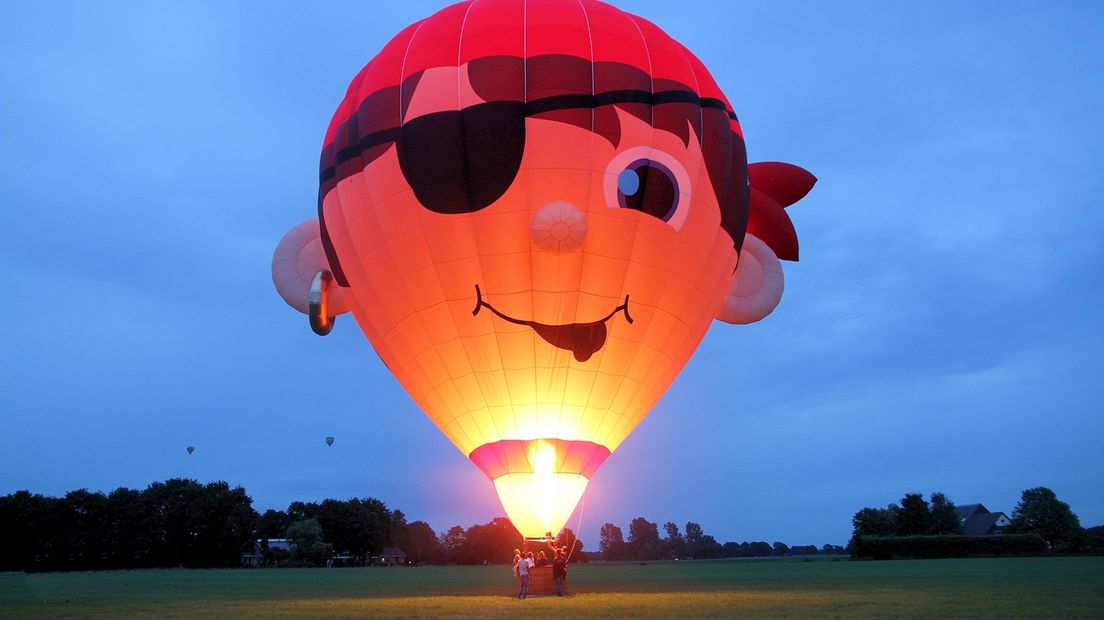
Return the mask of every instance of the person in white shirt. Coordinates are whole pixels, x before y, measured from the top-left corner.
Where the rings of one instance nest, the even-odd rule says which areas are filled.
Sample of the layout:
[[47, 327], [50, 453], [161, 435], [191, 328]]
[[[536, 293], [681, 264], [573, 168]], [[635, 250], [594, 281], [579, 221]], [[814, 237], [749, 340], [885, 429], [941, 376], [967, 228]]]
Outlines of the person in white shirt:
[[515, 556], [514, 570], [519, 579], [519, 590], [517, 596], [520, 599], [525, 599], [527, 595], [530, 577], [529, 574], [530, 563], [528, 558], [524, 557], [520, 553]]

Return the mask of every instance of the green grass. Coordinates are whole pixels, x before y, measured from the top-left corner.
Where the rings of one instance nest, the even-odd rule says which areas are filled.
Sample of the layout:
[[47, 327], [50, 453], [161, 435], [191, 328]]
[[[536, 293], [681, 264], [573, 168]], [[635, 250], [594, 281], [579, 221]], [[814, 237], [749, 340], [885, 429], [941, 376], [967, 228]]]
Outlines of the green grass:
[[794, 616], [837, 617], [1055, 617], [1104, 617], [1104, 558], [1011, 558], [875, 562], [776, 560], [751, 560], [571, 566], [571, 598], [532, 598], [521, 602], [510, 597], [513, 580], [508, 566], [336, 569], [202, 570], [156, 570], [46, 574], [0, 574], [0, 617], [167, 617], [235, 615], [269, 617], [419, 617], [434, 616], [469, 617], [646, 617]]

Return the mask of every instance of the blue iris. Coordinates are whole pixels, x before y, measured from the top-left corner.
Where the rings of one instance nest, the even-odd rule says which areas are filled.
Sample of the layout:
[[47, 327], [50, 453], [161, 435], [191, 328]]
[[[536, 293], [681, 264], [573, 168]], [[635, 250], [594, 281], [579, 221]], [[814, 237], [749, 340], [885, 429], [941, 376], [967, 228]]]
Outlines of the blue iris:
[[619, 174], [617, 180], [618, 188], [623, 195], [628, 196], [632, 196], [639, 190], [640, 184], [640, 179], [636, 170], [632, 169], [626, 169]]

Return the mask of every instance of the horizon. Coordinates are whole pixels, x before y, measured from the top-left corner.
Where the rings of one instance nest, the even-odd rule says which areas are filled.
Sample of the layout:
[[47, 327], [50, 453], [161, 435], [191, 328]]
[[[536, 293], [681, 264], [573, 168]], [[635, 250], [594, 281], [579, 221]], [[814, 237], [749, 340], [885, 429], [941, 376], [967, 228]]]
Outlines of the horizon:
[[[827, 545], [833, 545], [842, 549], [847, 547], [848, 540], [841, 545], [830, 541], [818, 544], [810, 541], [792, 543], [784, 538], [775, 540], [744, 538], [737, 537], [732, 539], [716, 539], [717, 544], [767, 542], [772, 543], [781, 542], [790, 547], [813, 545], [819, 551]], [[306, 501], [301, 503], [316, 505], [328, 500], [347, 501], [358, 499], [362, 500], [375, 499], [381, 501], [389, 510], [402, 512], [407, 524], [418, 522], [425, 522], [425, 520], [407, 514], [401, 507], [388, 504], [383, 498], [375, 498], [369, 495], [341, 498], [329, 497]], [[443, 539], [445, 533], [452, 527], [458, 526], [466, 530], [479, 525], [489, 525], [494, 521], [500, 519], [508, 519], [505, 514], [495, 516], [484, 522], [467, 524], [459, 523], [439, 527], [429, 524], [439, 539]], [[127, 489], [141, 491], [155, 484], [168, 482], [167, 479], [162, 481], [153, 481], [143, 487], [117, 487], [113, 489], [90, 489], [84, 488], [72, 489], [68, 492], [53, 496], [55, 499], [62, 498], [70, 492], [86, 491], [90, 493], [99, 493], [106, 496], [118, 489]], [[248, 496], [250, 491], [243, 486], [224, 480], [214, 480], [206, 481], [184, 478], [201, 485], [216, 483], [226, 483], [231, 489], [242, 488]], [[260, 516], [270, 509], [275, 510], [286, 514], [290, 504], [300, 500], [293, 500], [289, 504], [282, 507], [259, 507], [253, 504], [253, 508]], [[595, 537], [592, 547], [588, 547], [584, 538], [578, 537], [583, 551], [590, 553], [598, 552], [600, 537]], [[987, 509], [983, 502], [957, 503], [951, 498], [947, 498], [955, 509], [977, 506]], [[684, 536], [686, 532], [686, 526], [692, 523], [703, 525], [691, 518], [684, 522], [674, 522], [678, 527], [679, 534]], [[623, 523], [611, 523], [621, 530], [626, 543], [629, 537], [630, 522]], [[659, 531], [661, 540], [666, 539], [666, 535], [663, 531], [666, 521], [658, 520], [653, 522]], [[988, 510], [994, 514], [1003, 514], [1010, 518], [1014, 515], [1015, 509], [1008, 510]], [[574, 534], [575, 530], [569, 522], [561, 532], [569, 530]], [[10, 493], [28, 492], [36, 494], [32, 489], [19, 489]], [[863, 506], [855, 511], [865, 508], [881, 509], [887, 506]], [[926, 504], [931, 500], [930, 494], [921, 494]], [[1088, 529], [1094, 527], [1104, 527], [1104, 524], [1092, 526], [1081, 523], [1082, 527]], [[709, 530], [702, 525], [702, 534], [712, 536]], [[630, 519], [643, 518], [648, 521], [648, 515], [638, 515]], [[891, 502], [891, 505], [901, 507], [901, 502]], [[283, 540], [282, 538], [270, 539], [268, 540]], [[601, 528], [607, 523], [595, 527]]]
[[[855, 511], [899, 501], [906, 492], [942, 492], [958, 505], [979, 503], [1010, 516], [1024, 489], [1048, 486], [1089, 526], [1104, 524], [1103, 398], [1097, 385], [1104, 354], [1102, 302], [1104, 217], [1094, 201], [1104, 187], [1104, 125], [1097, 112], [1104, 97], [1104, 45], [1097, 33], [1104, 9], [1096, 5], [959, 4], [889, 7], [866, 1], [841, 6], [701, 2], [688, 5], [637, 1], [614, 4], [654, 22], [700, 57], [732, 103], [747, 137], [749, 161], [789, 161], [820, 179], [808, 197], [789, 210], [802, 245], [802, 261], [785, 265], [787, 291], [775, 314], [756, 324], [713, 328], [665, 395], [597, 473], [568, 525], [592, 551], [605, 521], [626, 529], [631, 518], [699, 524], [718, 540], [846, 545]], [[351, 78], [395, 33], [448, 3], [418, 1], [377, 7], [354, 34], [335, 35], [334, 23], [358, 14], [354, 2], [320, 9], [285, 3], [143, 5], [9, 4], [0, 7], [0, 75], [5, 103], [0, 159], [0, 224], [11, 233], [0, 247], [0, 282], [13, 299], [0, 310], [5, 433], [0, 438], [0, 496], [21, 489], [55, 497], [79, 488], [104, 491], [178, 477], [244, 486], [259, 513], [300, 501], [371, 496], [440, 532], [505, 516], [491, 483], [423, 414], [385, 367], [350, 316], [339, 317], [332, 335], [319, 339], [273, 289], [268, 263], [283, 233], [316, 213], [318, 154], [326, 127]]]

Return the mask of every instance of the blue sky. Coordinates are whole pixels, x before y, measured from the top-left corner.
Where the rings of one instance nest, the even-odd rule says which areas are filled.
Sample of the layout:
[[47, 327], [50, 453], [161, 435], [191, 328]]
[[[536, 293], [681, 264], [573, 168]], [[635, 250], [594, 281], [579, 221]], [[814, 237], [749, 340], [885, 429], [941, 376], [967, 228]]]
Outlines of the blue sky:
[[[1049, 485], [1090, 525], [1104, 524], [1104, 388], [1103, 250], [1104, 130], [1104, 10], [1094, 3], [638, 2], [617, 4], [654, 21], [701, 56], [731, 100], [745, 128], [750, 159], [797, 162], [821, 179], [809, 198], [790, 210], [802, 242], [802, 262], [787, 265], [787, 292], [776, 314], [748, 328], [716, 325], [666, 396], [593, 479], [582, 510], [582, 539], [594, 549], [602, 522], [694, 520], [719, 539], [817, 544], [846, 542], [855, 509], [897, 501], [904, 492], [944, 491], [956, 503], [980, 503], [1010, 513], [1024, 488]], [[501, 514], [491, 485], [415, 407], [347, 316], [322, 340], [275, 294], [268, 271], [273, 248], [284, 232], [315, 212], [318, 152], [327, 122], [353, 74], [398, 30], [443, 5], [413, 0], [401, 3], [3, 3], [0, 15], [0, 280], [7, 302], [0, 306], [0, 494], [26, 488], [51, 495], [82, 487], [105, 490], [181, 476], [243, 484], [261, 509], [328, 497], [374, 496], [437, 528], [483, 522]]]

